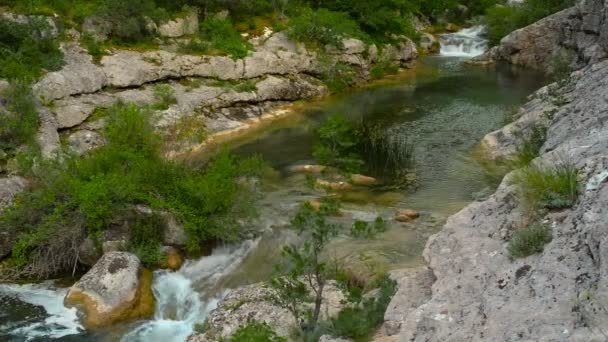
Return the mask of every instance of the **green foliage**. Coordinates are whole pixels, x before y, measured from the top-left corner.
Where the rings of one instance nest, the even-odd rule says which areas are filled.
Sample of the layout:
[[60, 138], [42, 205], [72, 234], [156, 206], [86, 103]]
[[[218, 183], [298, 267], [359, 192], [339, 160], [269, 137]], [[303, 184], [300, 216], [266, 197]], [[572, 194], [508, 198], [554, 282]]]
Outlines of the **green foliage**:
[[148, 267], [157, 267], [162, 261], [162, 234], [165, 224], [161, 215], [155, 214], [148, 216], [137, 214], [130, 219], [129, 226], [130, 230], [129, 249], [131, 252], [138, 256], [141, 261]]
[[153, 87], [154, 92], [154, 96], [156, 101], [153, 105], [153, 108], [157, 110], [166, 110], [172, 105], [177, 103], [177, 100], [175, 96], [175, 92], [172, 86], [168, 84], [159, 84]]
[[82, 36], [80, 41], [82, 45], [87, 49], [88, 53], [92, 56], [95, 63], [99, 63], [103, 56], [107, 55], [107, 51], [103, 43], [99, 41], [94, 37], [88, 33], [84, 33]]
[[5, 107], [7, 111], [0, 111], [0, 151], [5, 150], [12, 150], [24, 145], [31, 145], [35, 144], [35, 137], [38, 127], [38, 114], [34, 97], [28, 84], [17, 81], [13, 81], [4, 93], [0, 94], [0, 97], [6, 101]]
[[503, 37], [512, 32], [518, 29], [529, 25], [547, 16], [573, 5], [574, 0], [527, 0], [520, 4], [504, 5], [498, 5], [488, 9], [485, 16], [485, 22], [488, 28], [489, 39], [492, 45], [498, 44]]
[[321, 204], [319, 209], [319, 213], [322, 215], [327, 216], [336, 216], [340, 214], [340, 210], [341, 206], [340, 202], [337, 199], [329, 197], [325, 197], [320, 200]]
[[371, 336], [384, 321], [384, 314], [392, 298], [396, 291], [396, 282], [392, 280], [386, 275], [380, 279], [375, 287], [379, 287], [379, 292], [375, 297], [363, 299], [352, 304], [341, 310], [337, 317], [331, 320], [325, 329], [333, 336], [353, 338], [357, 341], [369, 340]]
[[331, 92], [338, 93], [343, 91], [354, 84], [357, 78], [357, 73], [354, 67], [346, 63], [326, 60], [321, 58], [322, 67], [321, 70], [321, 79], [327, 86]]
[[567, 162], [562, 162], [553, 166], [544, 166], [532, 165], [523, 169], [518, 172], [513, 181], [519, 187], [519, 195], [524, 204], [531, 210], [558, 209], [566, 208], [572, 206], [576, 200], [577, 196], [578, 180], [578, 171], [575, 166]]
[[356, 220], [351, 228], [351, 235], [356, 238], [364, 238], [369, 239], [373, 238], [378, 234], [387, 231], [387, 225], [382, 217], [377, 217], [374, 222], [369, 222]]
[[[96, 236], [112, 225], [114, 221], [131, 213], [135, 205], [144, 204], [156, 210], [165, 210], [173, 213], [186, 229], [190, 251], [196, 251], [202, 242], [214, 240], [233, 241], [240, 237], [239, 220], [252, 214], [251, 197], [246, 190], [237, 184], [237, 177], [258, 174], [261, 168], [259, 159], [238, 160], [226, 153], [219, 154], [203, 169], [194, 169], [183, 164], [165, 160], [162, 156], [160, 138], [149, 121], [150, 114], [147, 110], [131, 105], [119, 104], [108, 110], [108, 122], [105, 134], [108, 144], [82, 157], [66, 157], [64, 163], [48, 162], [37, 166], [35, 185], [30, 191], [22, 194], [14, 207], [5, 212], [0, 219], [0, 228], [20, 234], [17, 252], [28, 264], [23, 271], [30, 276], [45, 277], [72, 268], [77, 257], [77, 247], [87, 234]], [[131, 220], [134, 226], [131, 248], [147, 262], [153, 263], [157, 255], [156, 246], [158, 226], [147, 221], [138, 222]]]
[[370, 74], [371, 78], [375, 80], [380, 79], [388, 75], [393, 75], [399, 73], [399, 67], [398, 65], [387, 60], [378, 61], [371, 69]]
[[277, 336], [270, 326], [264, 322], [261, 323], [256, 321], [249, 321], [247, 325], [240, 327], [236, 332], [230, 339], [231, 342], [286, 342], [287, 339]]
[[544, 224], [534, 224], [530, 226], [515, 232], [508, 245], [507, 250], [512, 258], [521, 258], [538, 253], [542, 253], [544, 246], [552, 240], [552, 233], [550, 227]]
[[185, 53], [197, 53], [201, 54], [212, 53], [225, 54], [230, 56], [234, 59], [238, 59], [246, 57], [252, 48], [250, 44], [243, 39], [230, 20], [217, 17], [211, 17], [204, 20], [200, 25], [199, 36], [191, 42], [181, 47], [181, 51]]
[[0, 79], [12, 79], [25, 80], [31, 82], [38, 78], [43, 74], [45, 70], [52, 71], [60, 69], [63, 64], [63, 54], [59, 49], [59, 44], [54, 39], [47, 37], [43, 34], [48, 25], [45, 21], [40, 21], [29, 24], [24, 24], [16, 23], [7, 19], [0, 19]]
[[321, 47], [329, 44], [341, 48], [342, 46], [342, 38], [348, 37], [363, 38], [367, 37], [360, 29], [356, 22], [350, 18], [347, 14], [339, 12], [335, 12], [325, 9], [313, 10], [308, 8], [304, 8], [299, 15], [291, 20], [291, 26], [290, 36], [298, 41], [309, 43]]
[[347, 172], [356, 173], [360, 171], [364, 163], [358, 151], [358, 144], [355, 127], [341, 115], [332, 115], [317, 131], [319, 142], [313, 146], [313, 156], [318, 162], [322, 164], [336, 167]]
[[[276, 303], [290, 311], [294, 318], [296, 325], [300, 327], [305, 335], [316, 330], [323, 298], [323, 291], [328, 279], [329, 274], [327, 264], [321, 258], [321, 253], [331, 238], [337, 234], [338, 226], [327, 222], [323, 215], [314, 211], [310, 204], [304, 204], [292, 221], [292, 228], [296, 230], [299, 235], [307, 237], [300, 247], [293, 245], [284, 247], [282, 252], [283, 262], [276, 266], [277, 276], [272, 279], [271, 283]], [[306, 285], [310, 286], [310, 291]]]
[[111, 40], [118, 43], [131, 43], [144, 41], [148, 41], [154, 37], [154, 31], [151, 25], [150, 20], [157, 22], [169, 19], [169, 16], [164, 9], [156, 7], [154, 0], [131, 0], [127, 1], [121, 0], [104, 0], [103, 8], [100, 15], [107, 20], [111, 25], [110, 36]]

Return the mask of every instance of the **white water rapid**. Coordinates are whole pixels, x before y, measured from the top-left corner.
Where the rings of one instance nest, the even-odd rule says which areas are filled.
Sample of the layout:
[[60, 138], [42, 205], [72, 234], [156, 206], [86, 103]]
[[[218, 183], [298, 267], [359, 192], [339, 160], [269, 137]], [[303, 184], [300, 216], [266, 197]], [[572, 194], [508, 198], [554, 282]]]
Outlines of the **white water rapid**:
[[474, 27], [467, 28], [454, 33], [443, 34], [439, 36], [440, 40], [440, 55], [454, 57], [469, 57], [471, 58], [482, 54], [488, 49], [487, 40], [482, 36], [485, 32], [485, 26], [472, 26]]
[[256, 247], [260, 240], [248, 241], [239, 246], [217, 248], [210, 256], [194, 261], [188, 261], [178, 272], [156, 271], [154, 277], [153, 290], [157, 302], [154, 319], [141, 325], [123, 337], [122, 342], [171, 342], [185, 341], [194, 330], [195, 324], [204, 322], [209, 312], [216, 308], [219, 301], [228, 293], [229, 289], [224, 287], [226, 278], [240, 266], [242, 262]]
[[12, 300], [18, 300], [33, 306], [42, 308], [45, 313], [38, 312], [46, 318], [41, 320], [36, 318], [37, 314], [31, 313], [24, 317], [24, 321], [12, 321], [10, 315], [15, 313], [10, 311], [6, 312], [4, 305], [0, 305], [0, 340], [2, 340], [2, 332], [9, 334], [11, 340], [15, 339], [22, 340], [30, 340], [36, 338], [58, 338], [81, 333], [83, 329], [79, 322], [76, 308], [66, 308], [63, 303], [67, 290], [55, 288], [51, 283], [46, 282], [39, 284], [28, 284], [24, 285], [8, 284], [0, 284], [0, 302]]

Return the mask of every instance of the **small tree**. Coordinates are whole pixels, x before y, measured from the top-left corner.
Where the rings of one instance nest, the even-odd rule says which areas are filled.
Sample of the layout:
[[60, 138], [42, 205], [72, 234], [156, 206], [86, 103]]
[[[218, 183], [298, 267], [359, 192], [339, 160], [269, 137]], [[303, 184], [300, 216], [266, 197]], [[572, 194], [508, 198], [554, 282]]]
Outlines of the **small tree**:
[[308, 239], [300, 246], [291, 245], [284, 247], [282, 254], [285, 261], [275, 267], [279, 275], [270, 282], [275, 294], [274, 298], [278, 305], [285, 308], [291, 312], [297, 325], [301, 328], [304, 334], [314, 331], [320, 316], [324, 288], [328, 279], [328, 273], [327, 264], [321, 260], [320, 254], [331, 238], [337, 234], [338, 226], [327, 222], [323, 215], [314, 211], [310, 204], [305, 203], [292, 221], [292, 227], [300, 234], [305, 234]]

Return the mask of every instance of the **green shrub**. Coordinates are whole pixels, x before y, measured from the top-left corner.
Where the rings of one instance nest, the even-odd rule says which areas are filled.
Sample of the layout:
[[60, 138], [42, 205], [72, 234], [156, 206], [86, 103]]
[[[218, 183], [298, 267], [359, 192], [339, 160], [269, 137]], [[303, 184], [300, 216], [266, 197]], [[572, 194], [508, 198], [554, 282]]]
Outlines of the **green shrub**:
[[325, 60], [321, 59], [322, 66], [321, 71], [321, 79], [327, 86], [331, 92], [337, 93], [341, 92], [355, 84], [358, 74], [354, 67], [346, 63]]
[[198, 38], [180, 48], [181, 52], [186, 53], [193, 53], [206, 54], [210, 53], [225, 54], [230, 56], [234, 59], [239, 59], [247, 56], [252, 47], [249, 43], [245, 41], [229, 19], [224, 19], [217, 17], [211, 17], [204, 20], [200, 25], [199, 34]]
[[24, 145], [30, 145], [35, 144], [35, 137], [39, 123], [38, 114], [34, 97], [28, 84], [23, 82], [13, 81], [7, 89], [0, 97], [6, 101], [6, 108], [8, 111], [0, 111], [0, 150], [12, 150]]
[[379, 292], [375, 297], [365, 299], [360, 303], [355, 303], [341, 310], [336, 318], [332, 319], [325, 327], [326, 332], [334, 336], [345, 337], [352, 338], [356, 340], [365, 340], [365, 338], [369, 338], [384, 321], [384, 314], [392, 298], [396, 291], [396, 282], [385, 276], [378, 281]]
[[250, 321], [247, 325], [240, 327], [236, 332], [230, 339], [231, 342], [286, 342], [287, 339], [277, 336], [270, 326], [264, 322]]
[[519, 195], [524, 204], [531, 210], [556, 209], [560, 209], [569, 207], [573, 205], [577, 198], [578, 178], [578, 171], [575, 166], [567, 162], [562, 162], [554, 166], [544, 166], [532, 165], [519, 171], [514, 178], [514, 183], [519, 187]]
[[172, 105], [177, 103], [177, 98], [176, 100], [175, 92], [172, 86], [168, 84], [160, 84], [153, 87], [154, 95], [156, 101], [153, 105], [153, 108], [157, 110], [166, 110]]
[[356, 132], [355, 127], [341, 115], [331, 115], [323, 125], [318, 128], [317, 133], [319, 138], [319, 142], [313, 146], [313, 156], [321, 164], [337, 167], [342, 170], [353, 173], [359, 172], [363, 165], [363, 161], [358, 151]]
[[93, 61], [96, 63], [100, 62], [103, 56], [108, 55], [104, 44], [96, 39], [91, 35], [87, 33], [84, 33], [81, 38], [81, 42], [82, 46], [86, 48], [89, 54], [93, 57]]
[[117, 43], [133, 43], [151, 40], [155, 34], [154, 30], [151, 24], [150, 20], [157, 23], [169, 19], [168, 13], [161, 8], [157, 8], [154, 0], [131, 0], [127, 1], [121, 0], [104, 0], [104, 5], [101, 14], [111, 25], [110, 36], [111, 40]]
[[543, 224], [534, 224], [518, 231], [517, 230], [509, 242], [507, 249], [512, 258], [521, 258], [538, 253], [542, 253], [544, 246], [552, 240], [551, 228]]
[[387, 225], [382, 217], [377, 217], [373, 223], [359, 220], [355, 221], [351, 229], [351, 235], [356, 238], [368, 238], [366, 239], [374, 238], [378, 234], [387, 231]]
[[30, 82], [40, 77], [46, 71], [54, 71], [60, 69], [64, 63], [63, 58], [63, 54], [59, 48], [59, 44], [54, 39], [44, 36], [42, 32], [46, 29], [48, 24], [44, 21], [37, 22], [30, 24], [22, 24], [16, 23], [7, 19], [0, 19], [0, 79], [16, 79], [30, 81]]
[[360, 29], [356, 22], [351, 19], [347, 14], [339, 12], [334, 12], [326, 9], [312, 10], [305, 7], [299, 15], [291, 20], [291, 27], [290, 36], [295, 40], [316, 45], [322, 47], [328, 44], [338, 47], [342, 47], [342, 39], [347, 37], [362, 38], [366, 38], [366, 36]]
[[375, 80], [380, 79], [388, 75], [393, 75], [399, 73], [399, 67], [398, 65], [387, 60], [378, 61], [371, 69], [370, 74], [371, 78]]
[[[226, 153], [221, 153], [210, 161], [205, 168], [196, 169], [180, 163], [166, 160], [162, 157], [161, 140], [149, 122], [150, 114], [147, 110], [131, 105], [119, 104], [108, 110], [108, 122], [105, 133], [108, 144], [82, 157], [67, 157], [63, 163], [49, 162], [41, 163], [38, 167], [31, 191], [22, 194], [14, 207], [4, 212], [0, 219], [0, 231], [18, 231], [17, 256], [22, 260], [21, 271], [26, 276], [47, 277], [73, 268], [78, 254], [76, 248], [87, 235], [98, 236], [118, 219], [132, 213], [135, 205], [144, 204], [154, 209], [170, 211], [183, 224], [187, 232], [189, 249], [194, 252], [205, 241], [233, 241], [241, 237], [239, 220], [252, 215], [251, 197], [246, 189], [237, 184], [237, 177], [259, 174], [262, 167], [258, 159], [238, 160]], [[131, 246], [146, 262], [153, 263], [157, 255], [156, 243], [158, 226], [146, 221], [146, 225], [135, 222]]]
[[148, 217], [138, 213], [131, 218], [129, 223], [130, 235], [128, 248], [133, 253], [138, 256], [141, 261], [148, 267], [156, 267], [161, 263], [163, 258], [162, 251], [162, 233], [166, 223], [164, 222], [162, 217], [158, 214], [153, 214]]

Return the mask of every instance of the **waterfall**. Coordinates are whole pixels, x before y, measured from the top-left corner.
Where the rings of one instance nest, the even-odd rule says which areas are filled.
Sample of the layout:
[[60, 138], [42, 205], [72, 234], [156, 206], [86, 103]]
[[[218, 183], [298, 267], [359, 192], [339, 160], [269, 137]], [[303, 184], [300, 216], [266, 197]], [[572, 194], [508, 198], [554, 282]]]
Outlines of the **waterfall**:
[[441, 44], [440, 54], [443, 56], [468, 57], [474, 57], [483, 54], [487, 49], [487, 40], [482, 36], [485, 32], [485, 26], [472, 26], [474, 27], [467, 28], [454, 33], [444, 34], [440, 35], [440, 46]]
[[[195, 261], [188, 261], [178, 272], [156, 271], [154, 275], [153, 290], [156, 300], [156, 308], [153, 320], [146, 322], [124, 336], [121, 341], [128, 342], [140, 341], [153, 342], [184, 341], [193, 333], [195, 324], [204, 322], [208, 314], [217, 307], [218, 302], [230, 291], [223, 286], [225, 280], [258, 245], [259, 241], [248, 241], [239, 246], [222, 247], [215, 250], [211, 255]], [[203, 289], [200, 293], [196, 289]]]

